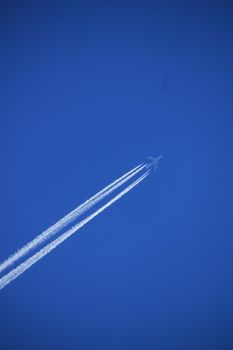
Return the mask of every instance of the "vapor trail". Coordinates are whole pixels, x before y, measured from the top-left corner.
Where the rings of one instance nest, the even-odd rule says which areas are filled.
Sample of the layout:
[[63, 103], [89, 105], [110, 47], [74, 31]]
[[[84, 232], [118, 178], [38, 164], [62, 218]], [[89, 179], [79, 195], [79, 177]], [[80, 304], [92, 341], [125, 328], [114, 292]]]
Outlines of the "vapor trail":
[[37, 262], [54, 249], [60, 244], [64, 241], [71, 236], [82, 227], [97, 216], [106, 209], [132, 189], [147, 177], [150, 171], [150, 170], [136, 180], [126, 188], [100, 208], [83, 220], [61, 235], [32, 256], [15, 268], [5, 275], [0, 279], [0, 289], [4, 288], [8, 284], [19, 276]]
[[19, 260], [19, 259], [28, 254], [34, 249], [53, 236], [67, 225], [75, 220], [89, 209], [126, 182], [131, 178], [144, 169], [146, 165], [141, 164], [136, 167], [119, 178], [107, 186], [102, 190], [79, 206], [62, 218], [28, 243], [7, 259], [0, 264], [0, 273], [6, 269]]

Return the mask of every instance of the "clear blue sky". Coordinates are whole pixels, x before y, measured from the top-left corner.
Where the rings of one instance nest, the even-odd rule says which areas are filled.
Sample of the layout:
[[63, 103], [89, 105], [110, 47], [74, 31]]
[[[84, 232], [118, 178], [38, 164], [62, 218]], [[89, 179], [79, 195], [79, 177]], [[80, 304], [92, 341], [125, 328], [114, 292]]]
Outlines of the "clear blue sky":
[[1, 222], [0, 245], [0, 260], [4, 259], [81, 202], [123, 173], [145, 160], [146, 155], [164, 155], [157, 172], [106, 212], [97, 218], [6, 288], [0, 292], [0, 350], [61, 350], [65, 349], [94, 350], [172, 350], [231, 350], [233, 346], [233, 278], [233, 235], [233, 163], [233, 63], [233, 5], [228, 1], [205, 2], [189, 1], [102, 1], [26, 2], [2, 1], [0, 21], [1, 43], [0, 68], [0, 165], [0, 214]]

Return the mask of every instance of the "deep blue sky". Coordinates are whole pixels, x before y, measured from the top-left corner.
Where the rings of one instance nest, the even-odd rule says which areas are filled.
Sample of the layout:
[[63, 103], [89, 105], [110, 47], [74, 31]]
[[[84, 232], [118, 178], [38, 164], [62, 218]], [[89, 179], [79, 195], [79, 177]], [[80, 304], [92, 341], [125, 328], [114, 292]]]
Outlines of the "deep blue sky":
[[230, 1], [194, 2], [145, 1], [63, 2], [46, 3], [2, 1], [0, 23], [1, 41], [0, 70], [0, 165], [0, 214], [1, 223], [0, 244], [0, 261], [6, 257], [98, 190], [123, 173], [145, 160], [146, 155], [164, 155], [157, 173], [84, 228], [6, 288], [0, 292], [0, 350], [54, 349], [105, 350], [147, 350], [194, 349], [229, 350], [233, 348], [233, 253], [233, 183], [233, 133], [233, 6]]

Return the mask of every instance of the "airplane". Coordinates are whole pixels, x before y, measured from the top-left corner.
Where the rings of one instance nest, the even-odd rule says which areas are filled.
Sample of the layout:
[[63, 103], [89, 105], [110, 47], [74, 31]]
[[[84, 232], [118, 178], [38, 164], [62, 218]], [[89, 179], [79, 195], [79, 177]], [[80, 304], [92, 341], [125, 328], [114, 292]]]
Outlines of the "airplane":
[[154, 171], [157, 169], [159, 161], [162, 157], [162, 155], [159, 156], [155, 158], [156, 157], [149, 157], [148, 155], [147, 160], [148, 158], [150, 162], [148, 162], [147, 167], [147, 169], [149, 169], [153, 167]]

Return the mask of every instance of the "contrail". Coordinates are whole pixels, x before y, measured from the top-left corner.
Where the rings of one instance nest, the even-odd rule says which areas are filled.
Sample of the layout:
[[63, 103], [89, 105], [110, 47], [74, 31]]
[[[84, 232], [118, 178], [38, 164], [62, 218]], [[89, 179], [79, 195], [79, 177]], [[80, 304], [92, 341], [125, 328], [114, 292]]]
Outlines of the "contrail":
[[71, 236], [82, 227], [93, 219], [119, 199], [132, 189], [147, 177], [150, 171], [149, 169], [145, 174], [140, 177], [114, 197], [104, 205], [97, 210], [96, 211], [64, 233], [57, 238], [25, 261], [5, 275], [0, 279], [0, 289], [4, 288], [8, 284], [19, 276], [37, 262], [54, 249], [60, 244], [64, 241]]
[[146, 164], [141, 164], [136, 167], [119, 178], [107, 186], [102, 190], [79, 206], [65, 216], [40, 234], [31, 241], [24, 246], [11, 256], [0, 264], [0, 273], [6, 269], [19, 260], [19, 259], [28, 254], [44, 242], [53, 236], [67, 225], [75, 220], [98, 202], [114, 191], [123, 184], [133, 177], [147, 166]]

